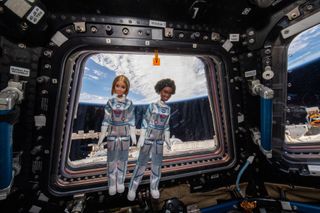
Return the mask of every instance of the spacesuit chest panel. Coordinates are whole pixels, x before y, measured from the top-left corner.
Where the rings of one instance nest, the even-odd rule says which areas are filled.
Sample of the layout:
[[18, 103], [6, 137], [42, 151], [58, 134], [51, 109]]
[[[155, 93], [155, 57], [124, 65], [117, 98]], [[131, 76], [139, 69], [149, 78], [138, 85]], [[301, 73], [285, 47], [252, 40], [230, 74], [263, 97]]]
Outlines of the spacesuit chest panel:
[[123, 102], [118, 101], [114, 99], [110, 102], [111, 104], [111, 110], [112, 108], [111, 117], [111, 124], [116, 126], [120, 125], [124, 125], [127, 124], [128, 120], [127, 115], [128, 108], [130, 107], [130, 102], [127, 101]]
[[169, 118], [170, 111], [169, 107], [164, 107], [157, 104], [154, 104], [153, 107], [151, 114], [150, 122], [150, 126], [148, 127], [152, 128], [162, 130], [164, 129], [168, 118]]

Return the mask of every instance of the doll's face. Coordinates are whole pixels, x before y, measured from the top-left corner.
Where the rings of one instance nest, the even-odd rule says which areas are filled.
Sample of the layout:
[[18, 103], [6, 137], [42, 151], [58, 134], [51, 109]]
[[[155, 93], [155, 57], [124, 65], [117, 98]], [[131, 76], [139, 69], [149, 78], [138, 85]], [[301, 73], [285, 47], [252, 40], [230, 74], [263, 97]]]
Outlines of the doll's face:
[[170, 87], [164, 87], [160, 92], [160, 94], [161, 100], [165, 102], [169, 100], [173, 92], [173, 89]]
[[125, 94], [127, 87], [126, 83], [123, 81], [117, 81], [115, 85], [115, 93], [119, 96], [123, 96], [121, 95]]

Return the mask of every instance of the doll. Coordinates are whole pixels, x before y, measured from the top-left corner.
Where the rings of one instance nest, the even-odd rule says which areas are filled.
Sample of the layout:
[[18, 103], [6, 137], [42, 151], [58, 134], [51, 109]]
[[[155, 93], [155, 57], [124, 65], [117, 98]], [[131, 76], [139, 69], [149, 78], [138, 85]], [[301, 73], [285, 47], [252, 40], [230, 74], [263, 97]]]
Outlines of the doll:
[[101, 129], [101, 133], [99, 138], [98, 145], [102, 143], [105, 137], [107, 137], [107, 165], [108, 177], [109, 195], [113, 195], [117, 193], [123, 193], [125, 188], [124, 183], [127, 168], [128, 154], [130, 142], [130, 137], [131, 135], [132, 144], [136, 145], [135, 125], [134, 107], [131, 100], [127, 99], [126, 96], [128, 94], [130, 85], [129, 81], [126, 76], [120, 75], [115, 78], [112, 85], [112, 89], [111, 94], [114, 96], [108, 100], [105, 109], [105, 114]]
[[170, 108], [165, 102], [169, 100], [172, 94], [175, 94], [175, 89], [176, 89], [174, 81], [170, 79], [164, 79], [157, 82], [155, 86], [155, 90], [160, 96], [160, 100], [155, 103], [151, 103], [148, 108], [144, 116], [140, 132], [140, 137], [138, 142], [138, 146], [140, 149], [139, 156], [130, 182], [128, 194], [127, 196], [128, 200], [133, 201], [136, 196], [136, 191], [144, 174], [146, 167], [151, 155], [151, 159], [150, 190], [151, 194], [154, 199], [158, 199], [160, 195], [158, 188], [161, 176], [161, 168], [163, 156], [163, 143], [165, 142], [169, 150], [171, 149], [170, 138], [169, 122], [170, 118]]

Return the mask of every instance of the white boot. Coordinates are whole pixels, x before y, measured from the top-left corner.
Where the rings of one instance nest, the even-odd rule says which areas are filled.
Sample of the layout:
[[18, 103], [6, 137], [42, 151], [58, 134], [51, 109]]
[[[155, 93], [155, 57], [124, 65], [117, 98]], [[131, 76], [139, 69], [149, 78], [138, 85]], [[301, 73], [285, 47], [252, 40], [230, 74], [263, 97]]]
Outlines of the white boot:
[[134, 201], [136, 196], [136, 191], [132, 190], [129, 190], [128, 192], [127, 199], [130, 201]]
[[119, 193], [123, 193], [125, 189], [125, 188], [124, 184], [121, 184], [117, 183], [117, 192]]
[[116, 185], [112, 185], [114, 186], [109, 186], [109, 195], [112, 196], [116, 194]]
[[157, 199], [161, 198], [160, 197], [160, 195], [159, 190], [155, 189], [156, 190], [150, 189], [152, 198]]

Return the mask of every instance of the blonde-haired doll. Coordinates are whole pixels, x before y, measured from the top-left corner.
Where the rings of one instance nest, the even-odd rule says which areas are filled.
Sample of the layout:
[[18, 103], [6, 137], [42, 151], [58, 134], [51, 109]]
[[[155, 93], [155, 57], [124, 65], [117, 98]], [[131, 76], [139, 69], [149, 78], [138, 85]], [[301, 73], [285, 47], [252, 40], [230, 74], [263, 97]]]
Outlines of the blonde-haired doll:
[[107, 163], [109, 196], [117, 193], [123, 193], [125, 188], [124, 184], [127, 168], [128, 154], [130, 143], [130, 137], [134, 146], [136, 144], [135, 127], [135, 120], [134, 107], [131, 100], [127, 99], [126, 96], [129, 93], [130, 83], [127, 77], [123, 75], [119, 75], [113, 81], [111, 94], [114, 96], [109, 99], [105, 107], [105, 114], [101, 129], [101, 133], [99, 139], [98, 144], [102, 143], [105, 137], [107, 137]]

